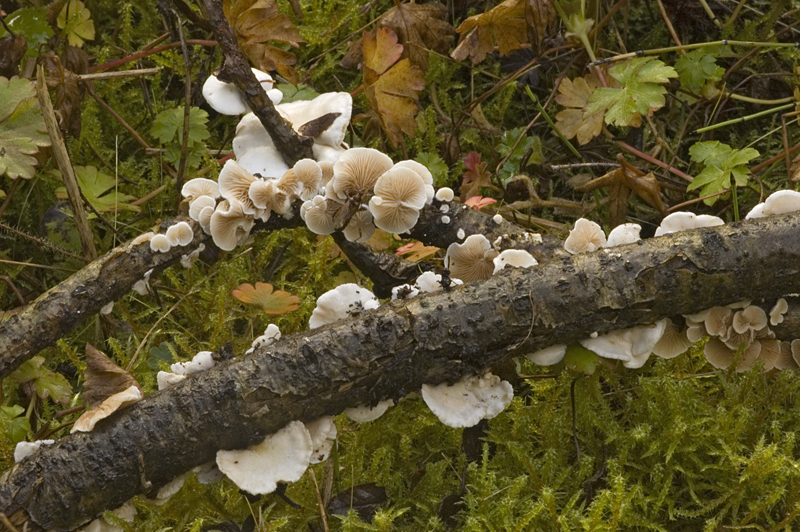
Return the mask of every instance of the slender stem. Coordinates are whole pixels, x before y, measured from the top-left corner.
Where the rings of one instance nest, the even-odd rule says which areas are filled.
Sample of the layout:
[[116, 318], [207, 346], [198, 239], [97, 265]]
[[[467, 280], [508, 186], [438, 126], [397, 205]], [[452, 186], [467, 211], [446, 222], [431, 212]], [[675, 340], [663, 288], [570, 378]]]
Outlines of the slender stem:
[[794, 103], [789, 103], [784, 105], [769, 109], [756, 113], [742, 117], [696, 129], [693, 133], [702, 133], [722, 127], [747, 121], [759, 117], [777, 112], [794, 107]]
[[[140, 52], [105, 64], [94, 66], [89, 69], [90, 72], [95, 72], [101, 70], [105, 70], [118, 67], [129, 62], [137, 60], [150, 55], [181, 46], [181, 42], [174, 42], [165, 45]], [[217, 41], [191, 39], [186, 41], [186, 44], [208, 46], [216, 46], [218, 45]]]
[[674, 174], [690, 182], [694, 179], [693, 177], [647, 154], [646, 154], [622, 141], [616, 141], [617, 145], [624, 150], [637, 156], [647, 161], [657, 165]]
[[645, 55], [656, 55], [661, 53], [702, 48], [704, 47], [720, 45], [724, 46], [729, 45], [764, 47], [777, 48], [794, 48], [799, 47], [797, 43], [764, 42], [742, 41], [720, 40], [711, 42], [687, 44], [679, 46], [656, 48], [645, 50], [640, 50], [633, 52], [595, 61], [592, 65], [598, 65], [612, 62], [616, 62]]
[[558, 129], [554, 123], [531, 90], [529, 86], [526, 85], [525, 89], [527, 94], [537, 107], [537, 109], [544, 118], [553, 131], [556, 133], [561, 140], [575, 156], [581, 159], [584, 159], [583, 155], [575, 148], [569, 140], [564, 137], [564, 136]]
[[162, 67], [156, 67], [154, 68], [138, 69], [122, 71], [100, 72], [100, 73], [77, 75], [78, 81], [95, 80], [125, 77], [155, 75], [160, 71]]

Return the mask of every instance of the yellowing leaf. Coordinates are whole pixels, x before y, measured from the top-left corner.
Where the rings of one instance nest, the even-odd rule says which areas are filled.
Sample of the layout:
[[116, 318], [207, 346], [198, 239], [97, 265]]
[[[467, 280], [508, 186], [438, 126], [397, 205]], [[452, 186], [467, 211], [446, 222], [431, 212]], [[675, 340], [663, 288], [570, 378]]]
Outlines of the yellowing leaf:
[[450, 24], [442, 20], [447, 14], [447, 8], [442, 4], [433, 2], [424, 4], [409, 3], [405, 4], [398, 3], [381, 17], [379, 25], [393, 30], [404, 44], [404, 52], [412, 64], [426, 71], [428, 64], [428, 52], [426, 48], [445, 54], [450, 48], [451, 36], [454, 30]]
[[282, 290], [273, 291], [273, 286], [269, 283], [263, 283], [257, 282], [255, 286], [247, 283], [242, 284], [236, 289], [232, 291], [233, 296], [244, 303], [260, 307], [265, 313], [275, 315], [287, 313], [299, 309], [300, 298]]
[[365, 95], [369, 103], [373, 118], [377, 119], [395, 147], [403, 138], [403, 133], [411, 135], [415, 132], [416, 123], [414, 116], [418, 110], [418, 92], [424, 88], [425, 81], [423, 72], [418, 68], [411, 65], [408, 58], [397, 62], [403, 51], [403, 46], [397, 43], [397, 35], [389, 28], [379, 28], [374, 35], [368, 32], [364, 32], [363, 43]]
[[600, 133], [602, 129], [604, 112], [601, 110], [590, 113], [586, 112], [585, 108], [590, 96], [600, 84], [598, 79], [594, 74], [590, 74], [585, 77], [581, 77], [571, 80], [566, 78], [559, 84], [556, 102], [568, 108], [561, 111], [556, 115], [556, 128], [568, 139], [577, 138], [580, 145], [585, 145]]
[[409, 254], [406, 259], [412, 262], [416, 262], [437, 252], [440, 248], [433, 246], [425, 246], [421, 241], [417, 241], [404, 245], [397, 249], [396, 254], [399, 256]]
[[50, 142], [39, 107], [34, 86], [29, 80], [15, 77], [8, 79], [0, 76], [0, 175], [7, 174], [9, 178], [15, 179], [21, 177], [28, 179], [33, 178], [36, 159], [30, 155], [38, 152], [40, 146], [49, 146]]
[[507, 0], [489, 11], [469, 18], [462, 23], [456, 31], [461, 35], [460, 42], [450, 56], [459, 61], [469, 57], [474, 65], [481, 62], [487, 53], [492, 53], [495, 41], [501, 55], [507, 55], [529, 43], [537, 48], [556, 19], [556, 10], [551, 0]]
[[95, 36], [94, 24], [91, 18], [91, 14], [89, 10], [81, 0], [70, 0], [58, 15], [57, 20], [57, 26], [65, 32], [70, 45], [78, 47], [82, 46], [85, 40], [93, 40]]
[[239, 42], [249, 59], [260, 69], [266, 71], [276, 70], [294, 84], [296, 80], [296, 73], [292, 65], [297, 62], [294, 54], [268, 44], [269, 41], [276, 41], [296, 47], [303, 40], [298, 31], [293, 25], [288, 16], [280, 13], [275, 0], [224, 0], [223, 7], [226, 17], [230, 23]]

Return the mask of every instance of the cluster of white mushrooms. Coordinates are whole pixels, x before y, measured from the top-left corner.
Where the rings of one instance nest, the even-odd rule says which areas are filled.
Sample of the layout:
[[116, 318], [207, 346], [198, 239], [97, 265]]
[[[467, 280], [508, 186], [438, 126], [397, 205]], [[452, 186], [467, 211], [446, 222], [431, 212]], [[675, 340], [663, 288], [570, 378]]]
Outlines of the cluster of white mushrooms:
[[[430, 171], [411, 159], [394, 164], [388, 156], [372, 148], [348, 148], [343, 139], [353, 109], [349, 93], [326, 93], [312, 100], [280, 104], [282, 96], [268, 74], [253, 70], [279, 112], [298, 132], [315, 121], [324, 125], [314, 138], [313, 159], [303, 159], [289, 169], [258, 119], [251, 112], [240, 121], [233, 144], [236, 159], [225, 163], [217, 181], [196, 178], [186, 183], [181, 193], [189, 201], [189, 214], [222, 250], [232, 250], [247, 239], [256, 219], [266, 221], [273, 213], [290, 218], [292, 201], [303, 200], [300, 215], [312, 232], [325, 235], [341, 229], [349, 241], [366, 242], [377, 227], [391, 233], [407, 233], [417, 222], [420, 210], [435, 198], [441, 202], [442, 222], [447, 223], [452, 190], [443, 188], [435, 195]], [[652, 353], [665, 358], [677, 357], [702, 337], [711, 337], [704, 349], [709, 362], [719, 368], [745, 370], [761, 359], [765, 369], [797, 369], [800, 364], [800, 340], [779, 343], [767, 323], [767, 313], [747, 302], [685, 316], [687, 327], [680, 331], [669, 319], [599, 335], [595, 332], [579, 343], [603, 357], [621, 360], [627, 368], [640, 368]], [[336, 427], [329, 416], [307, 424], [296, 420], [248, 449], [218, 451], [216, 461], [195, 469], [202, 483], [217, 480], [224, 474], [241, 488], [255, 494], [272, 493], [280, 482], [298, 481], [309, 465], [326, 460], [336, 436]], [[467, 376], [454, 385], [422, 385], [422, 397], [432, 412], [448, 427], [469, 427], [499, 414], [513, 399], [512, 385], [488, 372], [478, 376]], [[508, 267], [534, 267], [538, 263], [526, 250], [501, 250], [481, 234], [467, 236], [459, 229], [459, 241], [450, 245], [444, 261], [452, 286], [483, 279]], [[320, 296], [308, 324], [313, 329], [381, 306], [369, 289], [346, 283]], [[606, 236], [598, 224], [579, 218], [563, 246], [572, 254], [632, 244], [640, 240], [638, 224], [623, 224]], [[223, 114], [242, 114], [250, 111], [236, 89], [212, 76], [202, 90], [209, 104]], [[170, 387], [215, 365], [211, 352], [199, 352], [190, 362], [173, 364], [170, 371], [157, 374], [159, 390]], [[665, 217], [655, 236], [683, 230], [720, 225], [724, 222], [717, 217], [678, 212]], [[781, 190], [753, 209], [746, 218], [800, 211], [800, 193]], [[144, 235], [155, 252], [189, 244], [194, 239], [190, 225], [182, 222], [169, 227], [164, 235]], [[442, 289], [442, 276], [428, 271], [411, 284], [395, 288], [392, 299], [403, 299]], [[395, 403], [389, 400], [345, 410], [345, 414], [357, 422], [373, 421]], [[539, 365], [554, 365], [564, 358], [567, 345], [554, 345], [528, 356]], [[278, 328], [271, 324], [247, 352], [272, 344], [281, 337]], [[155, 503], [161, 503], [179, 489], [187, 475], [182, 475], [161, 489]], [[769, 324], [780, 324], [788, 306], [782, 298], [769, 313]], [[18, 462], [47, 441], [20, 445], [15, 454]], [[92, 430], [96, 421], [113, 411], [110, 404], [90, 422], [72, 430]], [[137, 389], [128, 391], [121, 406], [142, 398]], [[146, 293], [146, 278], [136, 291]], [[197, 253], [183, 257], [189, 264]]]

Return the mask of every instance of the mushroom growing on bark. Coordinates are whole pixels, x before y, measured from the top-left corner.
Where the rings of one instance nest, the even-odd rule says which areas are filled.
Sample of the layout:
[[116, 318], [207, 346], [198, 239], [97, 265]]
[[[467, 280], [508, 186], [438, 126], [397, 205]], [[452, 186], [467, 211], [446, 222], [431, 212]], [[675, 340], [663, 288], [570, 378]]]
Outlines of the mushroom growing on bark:
[[466, 283], [485, 278], [491, 275], [494, 270], [493, 259], [499, 254], [492, 248], [488, 239], [480, 234], [468, 236], [462, 244], [454, 243], [449, 246], [445, 257], [444, 266], [449, 270], [452, 277], [459, 279]]
[[483, 419], [492, 419], [505, 409], [513, 398], [513, 388], [509, 383], [490, 373], [479, 376], [468, 376], [451, 386], [443, 384], [433, 386], [425, 384], [422, 387], [422, 396], [427, 405], [444, 425], [454, 428], [471, 427], [477, 424]]

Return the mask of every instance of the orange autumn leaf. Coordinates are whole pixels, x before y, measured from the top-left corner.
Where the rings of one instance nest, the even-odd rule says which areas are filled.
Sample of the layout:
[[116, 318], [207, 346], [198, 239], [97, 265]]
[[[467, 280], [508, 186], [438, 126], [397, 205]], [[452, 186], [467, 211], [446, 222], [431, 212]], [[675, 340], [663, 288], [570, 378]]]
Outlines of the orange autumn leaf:
[[248, 283], [241, 284], [238, 288], [232, 291], [232, 295], [243, 303], [260, 307], [265, 313], [277, 315], [297, 310], [299, 307], [300, 298], [287, 292], [282, 290], [274, 291], [273, 286], [269, 283], [265, 283], [257, 282], [255, 287]]
[[492, 198], [476, 196], [474, 196], [465, 201], [465, 205], [469, 206], [476, 210], [480, 210], [484, 207], [497, 202], [497, 200]]
[[379, 26], [387, 27], [394, 31], [404, 45], [404, 52], [412, 64], [426, 70], [428, 66], [428, 49], [436, 51], [442, 54], [447, 53], [451, 44], [452, 26], [443, 19], [447, 16], [447, 6], [434, 2], [423, 4], [410, 3], [404, 4], [396, 1], [396, 5], [384, 14], [379, 21]]
[[411, 262], [416, 262], [437, 252], [440, 248], [433, 246], [425, 246], [421, 241], [416, 241], [397, 248], [396, 255], [401, 256], [407, 254], [411, 254], [405, 258]]
[[425, 80], [423, 72], [411, 64], [408, 58], [398, 61], [403, 52], [403, 45], [399, 44], [397, 36], [390, 28], [378, 28], [374, 34], [365, 31], [363, 38], [363, 64], [364, 92], [370, 106], [370, 112], [367, 116], [378, 121], [395, 147], [403, 138], [403, 134], [413, 135], [416, 125], [414, 118], [418, 110], [418, 92], [424, 88]]

